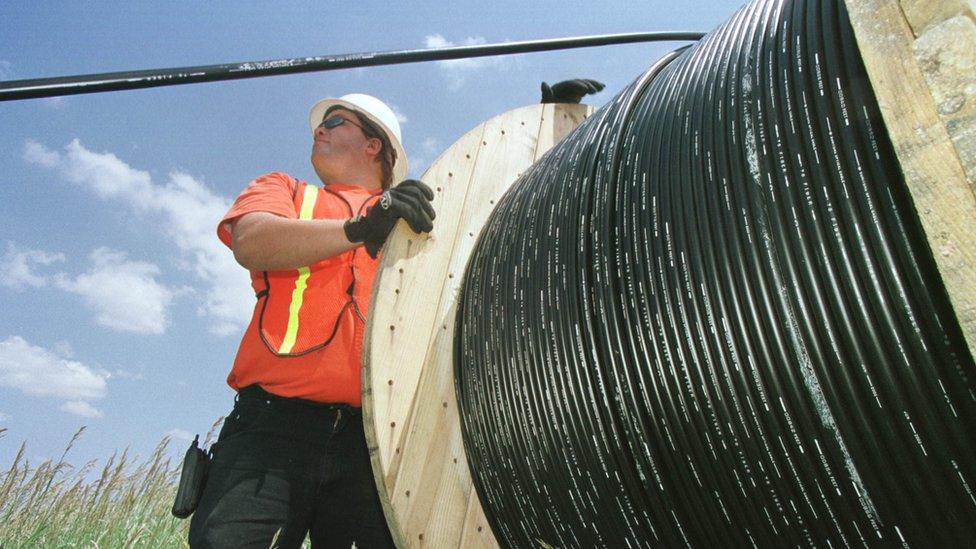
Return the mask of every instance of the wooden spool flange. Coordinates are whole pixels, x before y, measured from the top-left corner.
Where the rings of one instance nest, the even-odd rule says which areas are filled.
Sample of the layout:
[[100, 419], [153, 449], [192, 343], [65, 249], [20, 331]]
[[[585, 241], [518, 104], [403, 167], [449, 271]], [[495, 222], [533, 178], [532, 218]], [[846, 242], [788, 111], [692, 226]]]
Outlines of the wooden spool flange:
[[466, 265], [477, 238], [498, 200], [524, 171], [591, 113], [593, 108], [576, 104], [539, 105], [516, 109], [486, 121], [464, 135], [435, 161], [422, 177], [435, 191], [434, 205], [437, 215], [433, 232], [428, 235], [415, 235], [401, 222], [386, 244], [374, 283], [370, 312], [363, 341], [363, 409], [365, 430], [380, 497], [393, 537], [399, 547], [497, 547], [472, 483], [461, 438], [458, 410], [454, 391], [453, 348], [456, 304]]

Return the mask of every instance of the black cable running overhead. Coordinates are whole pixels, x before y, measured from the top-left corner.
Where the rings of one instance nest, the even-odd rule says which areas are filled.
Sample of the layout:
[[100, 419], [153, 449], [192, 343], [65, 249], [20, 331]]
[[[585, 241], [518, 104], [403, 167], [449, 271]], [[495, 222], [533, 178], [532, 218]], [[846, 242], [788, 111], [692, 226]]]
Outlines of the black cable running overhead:
[[476, 489], [498, 541], [509, 547], [762, 546], [965, 545], [976, 537], [976, 371], [920, 225], [862, 64], [843, 3], [829, 0], [769, 0], [751, 3], [696, 45], [661, 60], [540, 160], [500, 201], [479, 239], [467, 269], [458, 309], [455, 369], [465, 446]]
[[698, 32], [672, 31], [610, 34], [438, 48], [348, 54], [172, 68], [117, 72], [8, 81], [0, 81], [0, 102], [5, 101], [147, 88], [312, 72], [318, 72], [352, 68], [526, 53], [601, 46], [648, 42], [698, 40], [703, 34]]

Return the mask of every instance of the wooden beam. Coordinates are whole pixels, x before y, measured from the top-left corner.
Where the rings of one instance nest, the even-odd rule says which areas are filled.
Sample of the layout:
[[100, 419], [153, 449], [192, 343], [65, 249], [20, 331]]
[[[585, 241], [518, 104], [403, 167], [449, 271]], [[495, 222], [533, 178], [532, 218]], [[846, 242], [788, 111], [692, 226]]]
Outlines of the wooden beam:
[[846, 0], [856, 39], [890, 137], [935, 260], [971, 353], [976, 357], [976, 197], [966, 177], [956, 149], [939, 115], [934, 99], [913, 53], [914, 34], [897, 0]]
[[586, 117], [592, 108], [582, 105], [548, 105], [523, 107], [492, 118], [464, 135], [435, 161], [421, 179], [436, 189], [434, 205], [437, 212], [434, 231], [428, 236], [419, 237], [400, 225], [386, 244], [373, 289], [370, 314], [363, 341], [363, 407], [366, 435], [380, 496], [394, 539], [399, 547], [498, 547], [473, 487], [461, 438], [459, 414], [454, 391], [453, 349], [456, 301], [468, 258], [483, 227], [499, 199], [523, 172]]
[[917, 37], [913, 45], [913, 50], [920, 69], [933, 96], [938, 113], [955, 147], [972, 189], [976, 190], [976, 21], [965, 15], [958, 15], [930, 26]]
[[900, 0], [899, 4], [907, 21], [912, 29], [915, 36], [919, 37], [930, 27], [957, 16], [964, 15], [972, 16], [973, 0]]

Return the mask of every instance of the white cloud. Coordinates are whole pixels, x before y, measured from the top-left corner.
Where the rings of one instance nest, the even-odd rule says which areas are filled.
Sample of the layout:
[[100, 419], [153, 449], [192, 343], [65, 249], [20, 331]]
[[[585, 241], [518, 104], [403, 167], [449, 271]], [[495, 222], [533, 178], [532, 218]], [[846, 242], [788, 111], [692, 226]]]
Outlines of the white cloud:
[[103, 413], [90, 404], [84, 401], [67, 401], [58, 408], [61, 410], [76, 415], [93, 419], [103, 417]]
[[434, 154], [440, 150], [440, 143], [436, 138], [428, 137], [423, 141], [422, 146], [425, 154]]
[[52, 350], [54, 353], [66, 358], [70, 358], [74, 355], [74, 351], [70, 343], [66, 341], [58, 341], [53, 345]]
[[76, 139], [68, 144], [63, 153], [49, 149], [43, 145], [29, 140], [25, 146], [24, 159], [31, 163], [58, 170], [64, 178], [104, 199], [119, 201], [137, 213], [151, 218], [170, 240], [176, 244], [199, 283], [197, 290], [201, 293], [199, 313], [208, 317], [211, 331], [218, 334], [237, 333], [249, 318], [253, 303], [248, 274], [234, 260], [232, 255], [216, 238], [215, 229], [217, 222], [230, 206], [230, 200], [215, 194], [203, 183], [183, 172], [173, 171], [165, 183], [154, 182], [148, 172], [134, 169], [113, 154], [89, 151]]
[[69, 103], [67, 98], [63, 96], [57, 96], [55, 97], [49, 97], [41, 99], [41, 104], [49, 108], [59, 110], [63, 109], [67, 107]]
[[35, 266], [46, 266], [56, 262], [64, 261], [65, 255], [58, 253], [51, 253], [40, 250], [28, 249], [19, 249], [13, 242], [7, 242], [7, 248], [0, 262], [0, 284], [13, 288], [33, 287], [37, 288], [45, 286], [48, 282], [49, 277], [36, 272]]
[[440, 142], [436, 138], [428, 137], [422, 143], [421, 148], [422, 152], [411, 157], [410, 170], [410, 176], [419, 178], [428, 167], [432, 161], [441, 150]]
[[60, 156], [57, 152], [51, 151], [42, 145], [32, 140], [28, 140], [25, 145], [24, 154], [24, 159], [30, 163], [36, 164], [46, 168], [53, 168], [59, 165], [60, 161]]
[[[500, 65], [502, 61], [496, 57], [476, 57], [472, 58], [467, 58], [437, 61], [438, 65], [447, 69], [460, 70], [472, 70], [486, 67], [493, 64]], [[467, 37], [459, 43], [449, 41], [441, 35], [436, 34], [434, 35], [429, 35], [425, 37], [425, 46], [428, 48], [445, 48], [459, 46], [468, 46], [485, 44], [486, 40], [482, 37]]]
[[121, 369], [116, 369], [108, 375], [109, 379], [113, 378], [138, 381], [144, 379], [143, 374], [138, 372], [134, 373]]
[[402, 113], [398, 106], [393, 104], [388, 104], [393, 112], [399, 124], [403, 125], [407, 123], [408, 119], [406, 115]]
[[167, 436], [174, 440], [183, 440], [187, 442], [193, 441], [194, 437], [192, 434], [185, 430], [177, 428], [166, 431], [165, 436]]
[[[474, 71], [488, 68], [503, 69], [507, 66], [505, 61], [499, 56], [445, 60], [436, 62], [445, 72], [448, 78], [450, 89], [454, 90], [458, 89], [464, 84], [466, 74]], [[468, 37], [457, 43], [448, 40], [439, 34], [425, 36], [425, 47], [430, 48], [442, 48], [458, 46], [467, 46], [485, 44], [486, 40], [482, 37]]]
[[0, 80], [8, 80], [13, 78], [14, 72], [12, 68], [12, 64], [8, 61], [0, 59]]
[[0, 412], [0, 422], [6, 422], [11, 420], [12, 418], [11, 416], [2, 412]]
[[[64, 254], [31, 249], [20, 249], [13, 242], [8, 242], [6, 252], [0, 262], [0, 284], [14, 288], [31, 287], [38, 288], [47, 286], [51, 280], [57, 288], [81, 296], [88, 308], [96, 313], [96, 322], [112, 329], [128, 332], [148, 334], [159, 334], [164, 332], [168, 324], [167, 310], [178, 291], [167, 287], [155, 279], [160, 273], [159, 267], [150, 263], [127, 260], [124, 253], [102, 248], [95, 250], [91, 255], [92, 266], [89, 271], [73, 278], [63, 272], [50, 275], [37, 274], [35, 267], [65, 260]], [[70, 346], [62, 341], [55, 351], [62, 356], [71, 356]]]
[[[58, 168], [66, 179], [92, 191], [101, 198], [122, 198], [141, 210], [151, 209], [154, 199], [153, 186], [149, 172], [133, 169], [111, 153], [95, 153], [84, 148], [78, 139], [74, 139], [66, 147], [66, 153], [62, 154], [34, 141], [27, 141], [25, 148], [25, 160], [37, 163], [48, 168]], [[41, 158], [41, 162], [34, 161]]]
[[78, 362], [61, 357], [46, 349], [32, 345], [19, 336], [11, 336], [0, 342], [0, 385], [18, 390], [30, 396], [51, 396], [74, 400], [88, 400], [102, 398], [107, 394], [106, 375]]
[[72, 279], [62, 274], [56, 277], [57, 287], [82, 297], [87, 307], [96, 313], [96, 323], [115, 330], [143, 334], [163, 334], [168, 326], [167, 310], [176, 292], [157, 281], [155, 277], [161, 273], [159, 267], [151, 263], [127, 260], [124, 253], [100, 247], [91, 253], [92, 269]]

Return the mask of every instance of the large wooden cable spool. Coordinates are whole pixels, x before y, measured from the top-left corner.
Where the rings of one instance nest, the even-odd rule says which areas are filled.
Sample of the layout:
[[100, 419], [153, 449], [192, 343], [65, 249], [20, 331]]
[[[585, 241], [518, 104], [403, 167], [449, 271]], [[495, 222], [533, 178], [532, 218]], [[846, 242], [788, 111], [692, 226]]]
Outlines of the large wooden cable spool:
[[482, 123], [464, 135], [434, 162], [422, 177], [435, 191], [436, 228], [430, 235], [414, 235], [401, 223], [386, 245], [373, 287], [370, 316], [363, 342], [363, 408], [365, 428], [377, 484], [391, 530], [398, 546], [467, 547], [490, 547], [497, 546], [474, 491], [461, 438], [453, 375], [454, 314], [457, 295], [469, 254], [495, 203], [522, 173], [593, 111], [589, 106], [570, 104], [540, 104], [512, 110]]
[[[423, 177], [439, 189], [435, 205], [439, 215], [434, 235], [417, 237], [401, 227], [388, 244], [374, 291], [373, 307], [364, 342], [364, 409], [377, 482], [394, 537], [400, 546], [497, 546], [473, 487], [460, 435], [452, 363], [456, 295], [471, 248], [494, 205], [517, 176], [585, 115], [571, 106], [536, 106], [510, 112], [484, 123], [457, 142]], [[954, 313], [971, 355], [976, 355], [976, 209], [974, 176], [976, 164], [974, 104], [973, 49], [958, 44], [976, 44], [974, 17], [966, 3], [954, 0], [930, 3], [907, 0], [847, 1], [850, 21], [899, 166]]]

